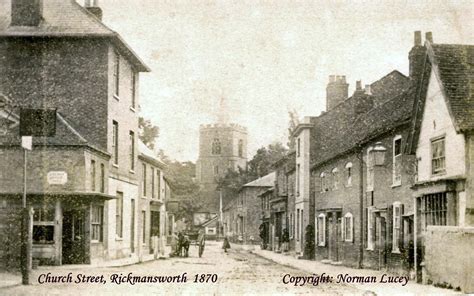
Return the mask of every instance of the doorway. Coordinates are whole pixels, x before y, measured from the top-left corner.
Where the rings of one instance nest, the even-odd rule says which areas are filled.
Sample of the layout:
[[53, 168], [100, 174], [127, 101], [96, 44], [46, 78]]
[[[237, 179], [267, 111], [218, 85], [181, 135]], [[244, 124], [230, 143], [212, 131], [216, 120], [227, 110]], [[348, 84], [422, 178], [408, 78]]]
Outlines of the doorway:
[[85, 211], [81, 209], [64, 210], [63, 217], [62, 247], [62, 264], [80, 264], [85, 263], [85, 230], [84, 232], [85, 224]]

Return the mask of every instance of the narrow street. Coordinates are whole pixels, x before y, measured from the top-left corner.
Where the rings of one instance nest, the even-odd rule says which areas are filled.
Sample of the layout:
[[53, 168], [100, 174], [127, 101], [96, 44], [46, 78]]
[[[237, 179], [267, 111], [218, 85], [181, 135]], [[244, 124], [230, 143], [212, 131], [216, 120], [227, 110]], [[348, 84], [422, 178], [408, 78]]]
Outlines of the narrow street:
[[[116, 295], [187, 295], [362, 295], [364, 291], [358, 290], [352, 286], [331, 283], [327, 284], [296, 286], [292, 284], [283, 284], [282, 279], [287, 274], [294, 276], [311, 276], [303, 271], [280, 265], [245, 251], [239, 251], [232, 248], [226, 255], [220, 247], [221, 243], [208, 242], [203, 257], [199, 259], [196, 245], [190, 247], [190, 258], [174, 258], [121, 267], [107, 268], [95, 268], [84, 266], [41, 267], [33, 272], [33, 284], [29, 286], [20, 286], [21, 277], [17, 276], [18, 281], [8, 285], [1, 285], [2, 281], [10, 275], [0, 276], [1, 295]], [[179, 276], [182, 280], [182, 274], [186, 273], [187, 281], [170, 283], [124, 283], [118, 284], [111, 281], [114, 274], [126, 279], [130, 272], [134, 276]], [[45, 278], [48, 273], [52, 276], [66, 276], [72, 272], [72, 283], [48, 283], [40, 284], [37, 280]], [[73, 283], [81, 273], [87, 276], [104, 276], [105, 283]], [[203, 274], [217, 274], [217, 280], [212, 283], [216, 276], [205, 277], [204, 281], [209, 278], [208, 283], [194, 283], [195, 276]]]

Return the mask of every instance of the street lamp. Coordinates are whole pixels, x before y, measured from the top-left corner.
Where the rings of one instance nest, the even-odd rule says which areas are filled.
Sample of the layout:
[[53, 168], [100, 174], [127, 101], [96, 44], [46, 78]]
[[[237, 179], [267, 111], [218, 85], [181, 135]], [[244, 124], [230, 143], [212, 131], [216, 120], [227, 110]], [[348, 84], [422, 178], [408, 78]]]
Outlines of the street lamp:
[[374, 160], [374, 165], [379, 166], [383, 166], [385, 162], [385, 156], [387, 149], [383, 146], [381, 142], [376, 142], [375, 146], [370, 152], [371, 155], [373, 160]]

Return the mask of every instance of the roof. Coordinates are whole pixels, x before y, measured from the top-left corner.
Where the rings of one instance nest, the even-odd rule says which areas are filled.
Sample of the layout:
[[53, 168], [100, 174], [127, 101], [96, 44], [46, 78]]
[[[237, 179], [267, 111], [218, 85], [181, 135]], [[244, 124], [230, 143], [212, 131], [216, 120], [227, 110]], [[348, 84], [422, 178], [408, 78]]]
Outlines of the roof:
[[273, 187], [275, 182], [276, 174], [275, 172], [272, 172], [260, 178], [248, 183], [242, 186], [245, 187]]
[[413, 90], [409, 86], [409, 78], [397, 71], [393, 71], [371, 85], [372, 95], [366, 94], [362, 91], [357, 91], [349, 98], [329, 111], [317, 117], [310, 118], [314, 126], [311, 132], [311, 166], [320, 165], [339, 155], [346, 153], [377, 136], [409, 121], [413, 104]]
[[433, 44], [427, 43], [428, 55], [436, 73], [439, 77], [443, 91], [447, 104], [455, 123], [457, 130], [470, 130], [474, 129], [474, 60], [474, 45]]
[[149, 148], [140, 140], [138, 140], [138, 150], [140, 154], [140, 156], [146, 160], [150, 161], [154, 163], [158, 166], [162, 168], [163, 168], [167, 165], [162, 161], [161, 161], [157, 155]]
[[11, 0], [2, 0], [0, 3], [0, 37], [94, 37], [109, 38], [130, 61], [135, 66], [138, 71], [146, 72], [150, 70], [117, 33], [106, 26], [96, 17], [86, 9], [73, 0], [51, 0], [43, 1], [42, 20], [38, 26], [10, 26], [11, 18]]

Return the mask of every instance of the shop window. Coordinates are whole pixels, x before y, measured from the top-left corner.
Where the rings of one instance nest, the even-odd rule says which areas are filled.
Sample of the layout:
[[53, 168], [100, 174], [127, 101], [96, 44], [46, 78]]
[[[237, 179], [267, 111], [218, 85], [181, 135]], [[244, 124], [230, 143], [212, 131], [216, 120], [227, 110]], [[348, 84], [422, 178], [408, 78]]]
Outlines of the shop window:
[[426, 230], [426, 227], [430, 225], [436, 225], [443, 226], [447, 225], [447, 220], [448, 208], [446, 192], [424, 195], [421, 199], [420, 209], [422, 226], [423, 230]]
[[54, 206], [50, 205], [44, 205], [42, 206], [36, 206], [32, 208], [34, 208], [33, 221], [33, 244], [54, 244], [54, 224], [55, 210]]
[[342, 227], [343, 231], [342, 232], [342, 239], [347, 242], [353, 242], [353, 216], [351, 213], [347, 213], [344, 216], [343, 220], [342, 218]]
[[97, 206], [93, 205], [91, 209], [91, 241], [100, 242], [102, 242], [103, 238], [103, 207], [101, 206]]
[[326, 240], [326, 215], [322, 213], [317, 217], [317, 230], [318, 246], [325, 246]]
[[392, 177], [392, 182], [394, 186], [402, 185], [401, 184], [402, 160], [402, 139], [400, 135], [398, 135], [394, 138], [393, 143], [393, 159], [392, 164], [393, 168]]
[[437, 174], [441, 174], [445, 172], [445, 138], [443, 137], [444, 138], [439, 138], [431, 141], [432, 166], [432, 173], [433, 175]]

